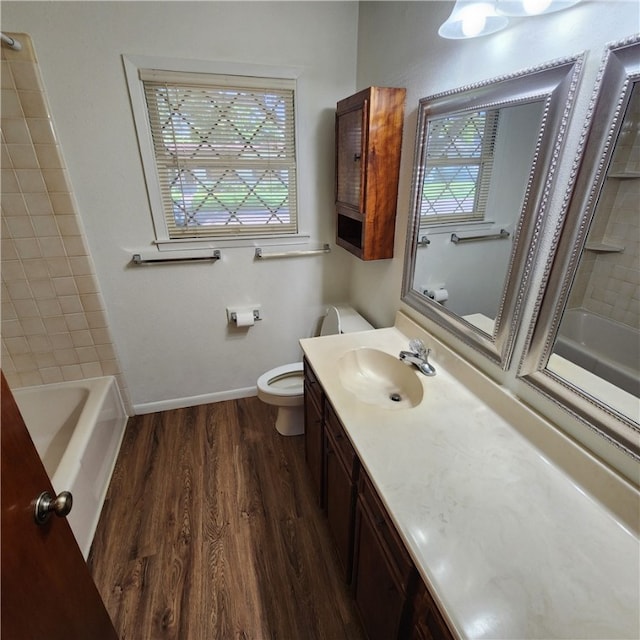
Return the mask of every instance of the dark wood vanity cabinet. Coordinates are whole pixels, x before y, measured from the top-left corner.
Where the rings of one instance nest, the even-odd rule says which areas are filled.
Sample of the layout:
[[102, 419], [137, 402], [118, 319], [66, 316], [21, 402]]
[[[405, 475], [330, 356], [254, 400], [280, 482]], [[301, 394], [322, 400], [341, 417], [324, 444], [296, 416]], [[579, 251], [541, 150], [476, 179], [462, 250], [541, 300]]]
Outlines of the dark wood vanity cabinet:
[[357, 482], [360, 465], [354, 450], [331, 404], [326, 401], [325, 408], [325, 445], [326, 455], [325, 478], [325, 507], [329, 528], [333, 536], [347, 584], [351, 581], [353, 554], [353, 541], [355, 514], [354, 510], [357, 492]]
[[352, 593], [366, 633], [370, 640], [454, 640], [420, 576], [381, 500], [360, 462], [342, 423], [324, 392], [312, 368], [305, 358], [304, 365], [305, 457], [318, 503], [326, 514], [328, 527], [334, 539], [346, 582], [351, 583]]
[[355, 600], [365, 630], [370, 640], [384, 640], [404, 638], [408, 636], [411, 619], [412, 593], [418, 580], [417, 571], [368, 477], [363, 471], [360, 478], [356, 514], [354, 561], [352, 587]]
[[337, 218], [336, 243], [363, 260], [372, 260], [393, 258], [395, 224], [405, 98], [406, 90], [402, 88], [370, 87], [336, 103], [336, 210]]
[[305, 441], [305, 458], [315, 492], [317, 501], [320, 507], [324, 507], [324, 487], [325, 483], [324, 470], [324, 395], [315, 375], [305, 358], [304, 363], [304, 411]]

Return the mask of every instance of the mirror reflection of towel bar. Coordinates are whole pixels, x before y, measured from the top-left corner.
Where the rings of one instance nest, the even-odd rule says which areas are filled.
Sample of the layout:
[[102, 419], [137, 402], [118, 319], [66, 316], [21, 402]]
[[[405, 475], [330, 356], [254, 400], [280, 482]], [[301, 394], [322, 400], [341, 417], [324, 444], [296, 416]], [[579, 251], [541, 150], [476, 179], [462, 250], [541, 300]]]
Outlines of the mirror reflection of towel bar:
[[467, 242], [478, 241], [490, 240], [499, 239], [506, 239], [510, 237], [510, 233], [504, 229], [501, 229], [499, 233], [495, 234], [479, 235], [475, 236], [461, 237], [454, 233], [451, 234], [451, 243], [458, 244]]
[[214, 250], [212, 255], [208, 255], [185, 257], [170, 256], [153, 258], [144, 258], [139, 254], [133, 254], [132, 259], [132, 263], [136, 265], [140, 265], [170, 263], [204, 261], [216, 261], [221, 259], [221, 255], [220, 250]]

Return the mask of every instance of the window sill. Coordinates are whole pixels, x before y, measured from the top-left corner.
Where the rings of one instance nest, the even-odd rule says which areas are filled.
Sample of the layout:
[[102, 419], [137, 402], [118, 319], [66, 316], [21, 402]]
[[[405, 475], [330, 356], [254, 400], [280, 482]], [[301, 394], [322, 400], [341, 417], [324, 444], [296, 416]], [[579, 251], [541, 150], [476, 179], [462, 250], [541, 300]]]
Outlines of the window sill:
[[299, 245], [308, 244], [310, 240], [310, 234], [294, 234], [296, 235], [278, 236], [260, 235], [243, 237], [225, 238], [158, 240], [153, 242], [158, 251], [196, 251], [200, 250], [205, 251], [209, 251], [216, 248], [231, 248], [279, 246]]

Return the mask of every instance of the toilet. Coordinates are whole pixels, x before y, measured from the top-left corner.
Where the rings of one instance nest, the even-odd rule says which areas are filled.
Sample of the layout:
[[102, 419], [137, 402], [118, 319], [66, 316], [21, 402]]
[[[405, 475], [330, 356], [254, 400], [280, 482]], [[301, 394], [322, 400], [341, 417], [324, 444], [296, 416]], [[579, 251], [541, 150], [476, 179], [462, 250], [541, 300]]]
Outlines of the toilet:
[[[280, 366], [270, 370], [260, 376], [257, 382], [257, 394], [259, 399], [268, 404], [278, 406], [278, 411], [275, 427], [280, 434], [287, 436], [299, 435], [304, 433], [304, 379], [302, 362], [298, 362]], [[352, 308], [347, 306], [329, 306], [322, 322], [320, 334], [322, 336], [370, 330], [375, 328]]]

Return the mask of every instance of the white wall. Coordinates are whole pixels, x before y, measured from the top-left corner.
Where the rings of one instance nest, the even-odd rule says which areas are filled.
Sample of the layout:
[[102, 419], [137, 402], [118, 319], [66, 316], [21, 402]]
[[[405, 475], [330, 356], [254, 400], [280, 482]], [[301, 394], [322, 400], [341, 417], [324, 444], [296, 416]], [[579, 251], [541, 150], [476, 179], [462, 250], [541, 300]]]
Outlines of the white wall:
[[[132, 252], [148, 249], [154, 237], [121, 57], [128, 54], [299, 67], [298, 102], [299, 209], [302, 231], [310, 232], [312, 245], [333, 241], [334, 110], [336, 101], [354, 92], [355, 82], [358, 3], [314, 2], [2, 2], [2, 29], [31, 34], [54, 120], [105, 301], [113, 336], [135, 408], [145, 411], [172, 403], [184, 404], [251, 390], [260, 374], [271, 367], [301, 358], [298, 338], [313, 335], [325, 303], [345, 300], [348, 294], [347, 253], [336, 248], [331, 255], [255, 263], [252, 248], [225, 249], [221, 263], [127, 268]], [[261, 303], [264, 319], [246, 332], [229, 331], [225, 311], [227, 305]]]

